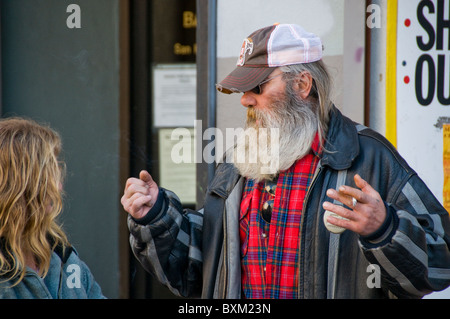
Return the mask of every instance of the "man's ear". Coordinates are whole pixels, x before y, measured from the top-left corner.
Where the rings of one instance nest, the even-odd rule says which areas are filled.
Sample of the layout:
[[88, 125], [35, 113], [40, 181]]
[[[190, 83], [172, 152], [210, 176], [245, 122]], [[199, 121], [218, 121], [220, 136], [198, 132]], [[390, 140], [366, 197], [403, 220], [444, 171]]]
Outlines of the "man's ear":
[[313, 80], [311, 74], [308, 72], [303, 72], [299, 74], [298, 74], [295, 80], [295, 88], [298, 93], [302, 99], [306, 99], [309, 95], [311, 91], [313, 84]]

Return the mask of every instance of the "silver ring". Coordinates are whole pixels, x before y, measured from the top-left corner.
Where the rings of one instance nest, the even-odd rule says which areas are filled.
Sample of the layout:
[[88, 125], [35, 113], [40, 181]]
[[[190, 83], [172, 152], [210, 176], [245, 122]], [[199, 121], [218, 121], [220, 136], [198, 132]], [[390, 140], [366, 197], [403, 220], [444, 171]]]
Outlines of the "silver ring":
[[357, 198], [352, 197], [352, 205], [354, 209], [355, 207], [358, 202], [356, 199]]

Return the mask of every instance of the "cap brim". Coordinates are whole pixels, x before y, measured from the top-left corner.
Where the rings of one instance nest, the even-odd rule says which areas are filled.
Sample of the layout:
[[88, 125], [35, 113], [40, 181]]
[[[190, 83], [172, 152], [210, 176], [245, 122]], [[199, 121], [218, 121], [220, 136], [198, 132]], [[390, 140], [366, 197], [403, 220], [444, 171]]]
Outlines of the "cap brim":
[[229, 74], [226, 78], [216, 85], [217, 90], [223, 93], [229, 94], [234, 93], [246, 92], [254, 88], [269, 76], [274, 70], [274, 68], [265, 67], [263, 68], [239, 67], [239, 66]]

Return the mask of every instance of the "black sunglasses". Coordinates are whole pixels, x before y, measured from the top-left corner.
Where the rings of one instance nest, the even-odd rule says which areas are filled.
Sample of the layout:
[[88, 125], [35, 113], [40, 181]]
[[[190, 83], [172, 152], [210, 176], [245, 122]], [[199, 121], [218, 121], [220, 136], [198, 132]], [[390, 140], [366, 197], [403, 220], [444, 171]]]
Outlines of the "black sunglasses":
[[[277, 75], [267, 79], [263, 81], [254, 88], [248, 91], [258, 95], [262, 94], [262, 85], [279, 76], [284, 74], [285, 73], [281, 73]], [[318, 93], [316, 83], [314, 79], [313, 80], [311, 90], [309, 94], [309, 96], [311, 96], [315, 98], [318, 98]]]
[[270, 224], [272, 216], [272, 212], [274, 204], [275, 193], [276, 189], [276, 181], [266, 181], [265, 185], [264, 190], [269, 193], [271, 197], [266, 202], [265, 201], [261, 210], [261, 215], [263, 219], [266, 223]]
[[270, 78], [265, 79], [265, 80], [260, 83], [254, 88], [249, 91], [251, 92], [258, 95], [262, 94], [262, 85], [279, 76], [283, 75], [285, 73], [281, 73], [279, 74], [274, 76]]

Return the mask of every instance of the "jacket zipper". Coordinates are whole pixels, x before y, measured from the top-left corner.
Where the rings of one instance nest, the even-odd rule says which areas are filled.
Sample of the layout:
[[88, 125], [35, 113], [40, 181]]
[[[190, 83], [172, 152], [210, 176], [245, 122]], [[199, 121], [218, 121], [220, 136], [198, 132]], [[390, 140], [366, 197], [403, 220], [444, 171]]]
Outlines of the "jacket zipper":
[[302, 210], [301, 217], [300, 229], [299, 248], [299, 254], [298, 277], [298, 298], [302, 299], [303, 284], [302, 285], [303, 279], [301, 275], [303, 269], [302, 264], [303, 254], [302, 243], [302, 239], [304, 235], [303, 226], [305, 213], [308, 201], [311, 191], [314, 187], [316, 181], [318, 177], [321, 173], [322, 171], [322, 167], [319, 161], [318, 166], [318, 167], [305, 197]]

